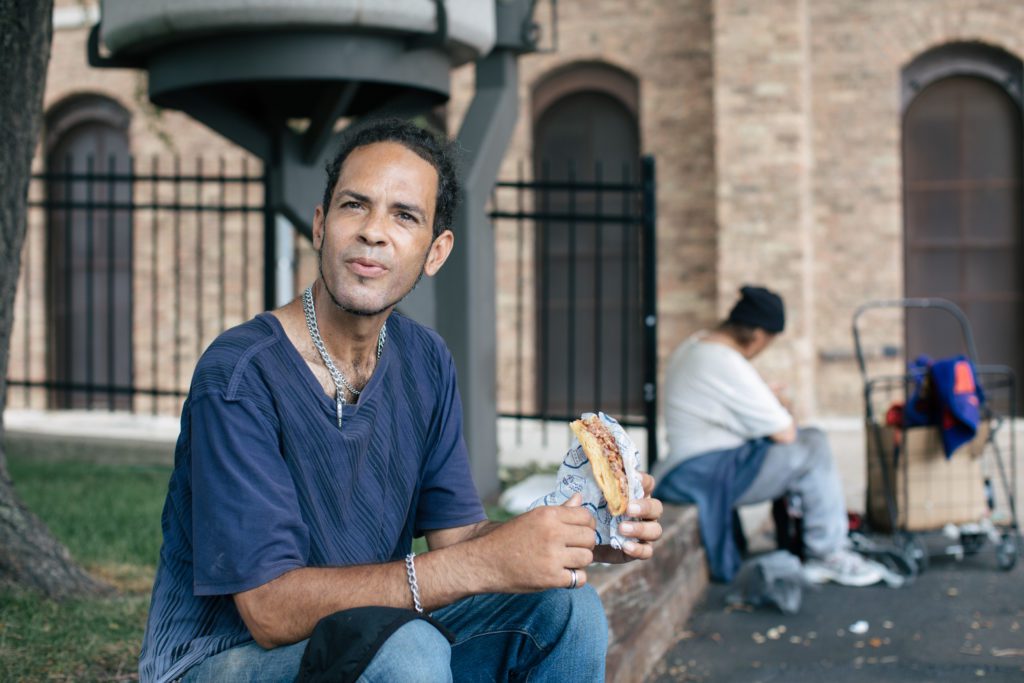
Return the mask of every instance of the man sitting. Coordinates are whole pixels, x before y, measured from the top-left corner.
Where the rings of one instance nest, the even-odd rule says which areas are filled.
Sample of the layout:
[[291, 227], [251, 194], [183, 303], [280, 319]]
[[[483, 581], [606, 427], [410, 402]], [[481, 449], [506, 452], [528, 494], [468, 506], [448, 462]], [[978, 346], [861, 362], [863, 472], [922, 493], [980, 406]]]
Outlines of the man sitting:
[[[140, 681], [292, 681], [308, 668], [307, 648], [338, 681], [338, 669], [361, 681], [542, 680], [602, 681], [608, 630], [598, 595], [586, 582], [590, 563], [650, 558], [660, 531], [661, 504], [647, 496], [631, 503], [633, 541], [619, 551], [595, 544], [594, 520], [576, 495], [563, 505], [535, 509], [503, 524], [488, 521], [470, 475], [454, 361], [439, 335], [393, 310], [423, 276], [435, 276], [453, 248], [452, 217], [459, 192], [449, 144], [409, 123], [383, 120], [350, 133], [330, 166], [323, 201], [313, 212], [313, 246], [319, 257], [319, 275], [298, 299], [221, 334], [199, 360], [182, 414], [180, 436], [162, 521], [164, 538], [140, 660]], [[371, 638], [370, 646], [352, 652], [353, 637], [329, 638], [329, 633], [352, 633]], [[415, 557], [411, 550], [413, 536], [425, 536], [429, 551]], [[654, 481], [645, 474], [644, 489], [649, 495]]]
[[804, 570], [810, 580], [821, 583], [830, 581], [858, 587], [877, 583], [882, 577], [878, 569], [847, 549], [848, 522], [841, 484], [825, 433], [815, 428], [796, 428], [795, 419], [749, 361], [766, 349], [785, 326], [784, 301], [776, 294], [762, 287], [746, 286], [727, 319], [711, 332], [698, 332], [685, 341], [669, 359], [664, 388], [664, 407], [670, 455], [655, 470], [658, 485], [654, 496], [668, 502], [694, 502], [699, 506], [701, 530], [713, 578], [730, 582], [741, 562], [732, 535], [732, 515], [735, 507], [776, 499], [787, 494], [799, 494], [803, 504], [803, 542], [808, 557]]

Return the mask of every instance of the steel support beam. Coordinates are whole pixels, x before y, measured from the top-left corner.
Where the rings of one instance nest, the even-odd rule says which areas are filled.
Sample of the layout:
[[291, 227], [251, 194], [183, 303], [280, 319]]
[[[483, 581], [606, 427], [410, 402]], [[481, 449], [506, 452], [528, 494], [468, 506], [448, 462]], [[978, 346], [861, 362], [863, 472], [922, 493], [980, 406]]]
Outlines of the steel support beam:
[[475, 483], [482, 497], [492, 496], [498, 489], [496, 383], [496, 298], [494, 233], [486, 212], [486, 206], [515, 125], [518, 109], [518, 85], [517, 52], [499, 48], [476, 64], [476, 93], [458, 135], [458, 143], [465, 156], [462, 161], [462, 201], [454, 219], [456, 247], [435, 280], [435, 327], [446, 341], [455, 359], [463, 405], [465, 433]]

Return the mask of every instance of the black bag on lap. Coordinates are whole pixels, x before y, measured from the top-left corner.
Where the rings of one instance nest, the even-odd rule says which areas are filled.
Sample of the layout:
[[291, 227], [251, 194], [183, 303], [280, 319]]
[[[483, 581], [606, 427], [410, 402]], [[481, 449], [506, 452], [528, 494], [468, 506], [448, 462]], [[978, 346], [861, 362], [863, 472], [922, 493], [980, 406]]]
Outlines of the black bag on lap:
[[411, 610], [389, 607], [372, 606], [349, 609], [327, 616], [318, 623], [310, 637], [300, 665], [296, 683], [354, 683], [364, 671], [385, 641], [402, 626], [414, 619], [424, 619], [440, 631], [452, 643], [454, 639], [451, 634], [439, 623], [428, 616]]

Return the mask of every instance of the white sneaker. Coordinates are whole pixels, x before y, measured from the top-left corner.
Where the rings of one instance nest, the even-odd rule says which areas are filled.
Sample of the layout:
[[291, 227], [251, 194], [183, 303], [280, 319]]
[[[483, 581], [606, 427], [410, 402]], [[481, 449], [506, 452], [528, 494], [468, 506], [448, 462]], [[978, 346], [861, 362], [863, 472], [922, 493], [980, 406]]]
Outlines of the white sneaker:
[[849, 550], [840, 549], [823, 558], [808, 559], [804, 565], [804, 574], [808, 581], [819, 584], [823, 584], [830, 581], [847, 586], [860, 587], [872, 585], [882, 581], [884, 577], [882, 571], [876, 566], [858, 554]]

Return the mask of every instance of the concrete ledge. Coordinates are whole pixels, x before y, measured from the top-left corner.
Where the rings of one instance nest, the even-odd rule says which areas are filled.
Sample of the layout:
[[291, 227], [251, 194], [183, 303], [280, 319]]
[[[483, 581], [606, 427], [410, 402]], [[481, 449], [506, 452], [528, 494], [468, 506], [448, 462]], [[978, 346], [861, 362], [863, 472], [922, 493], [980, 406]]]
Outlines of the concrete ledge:
[[126, 413], [90, 411], [58, 411], [8, 410], [4, 413], [5, 435], [5, 448], [9, 455], [55, 460], [71, 458], [91, 462], [131, 464], [172, 464], [179, 423], [177, 418]]
[[174, 444], [155, 441], [114, 438], [106, 438], [99, 436], [81, 436], [74, 438], [60, 434], [44, 434], [11, 429], [4, 432], [4, 449], [8, 456], [38, 460], [75, 460], [91, 463], [109, 463], [121, 465], [174, 465]]
[[639, 683], [644, 681], [684, 629], [696, 601], [701, 598], [708, 584], [708, 576], [704, 551], [700, 541], [696, 507], [667, 505], [662, 519], [664, 534], [651, 561], [592, 568], [589, 580], [601, 596], [609, 622], [610, 634], [606, 679], [614, 683]]
[[36, 460], [73, 460], [96, 463], [132, 465], [172, 465], [174, 460], [174, 445], [147, 440], [137, 440], [91, 436], [72, 438], [67, 436], [8, 430], [5, 434], [5, 450], [8, 455]]

